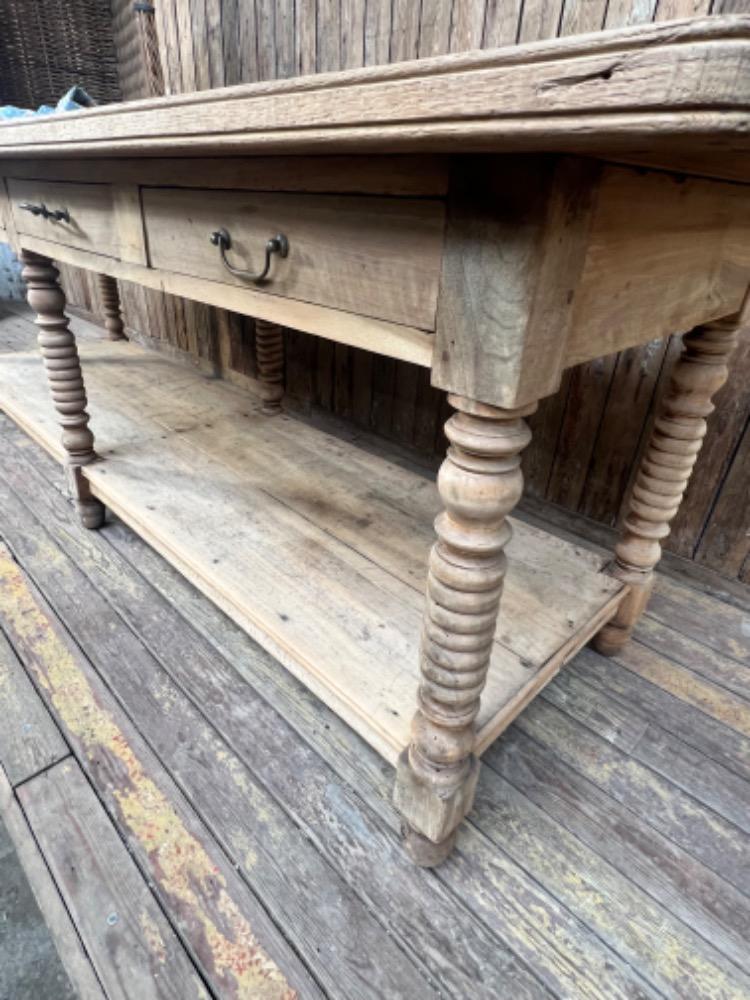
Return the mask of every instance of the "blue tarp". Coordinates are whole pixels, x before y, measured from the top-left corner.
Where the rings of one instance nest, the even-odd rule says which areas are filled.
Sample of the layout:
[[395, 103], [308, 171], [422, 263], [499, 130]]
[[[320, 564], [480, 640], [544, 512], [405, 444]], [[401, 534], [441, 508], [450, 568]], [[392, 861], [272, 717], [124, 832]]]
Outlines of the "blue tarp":
[[51, 114], [57, 112], [78, 110], [93, 106], [95, 102], [82, 87], [76, 85], [69, 90], [58, 102], [55, 106], [41, 105], [36, 111], [20, 108], [10, 105], [0, 106], [0, 119], [10, 119], [42, 114]]

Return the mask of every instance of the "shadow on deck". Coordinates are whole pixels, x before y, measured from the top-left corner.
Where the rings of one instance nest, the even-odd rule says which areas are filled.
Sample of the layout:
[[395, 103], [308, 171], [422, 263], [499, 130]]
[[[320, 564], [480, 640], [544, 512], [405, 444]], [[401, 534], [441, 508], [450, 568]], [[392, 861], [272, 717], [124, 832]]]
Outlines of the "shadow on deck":
[[[0, 638], [0, 803], [71, 979], [83, 997], [312, 997], [359, 998], [718, 997], [750, 997], [750, 612], [739, 589], [723, 598], [691, 579], [660, 575], [653, 600], [632, 644], [614, 661], [584, 649], [484, 756], [477, 803], [453, 857], [435, 872], [414, 869], [400, 849], [396, 815], [389, 803], [393, 769], [131, 531], [114, 519], [98, 534], [80, 529], [63, 494], [60, 467], [2, 416], [0, 423], [0, 620], [6, 639]], [[0, 352], [27, 347], [34, 331], [26, 318], [0, 314]]]

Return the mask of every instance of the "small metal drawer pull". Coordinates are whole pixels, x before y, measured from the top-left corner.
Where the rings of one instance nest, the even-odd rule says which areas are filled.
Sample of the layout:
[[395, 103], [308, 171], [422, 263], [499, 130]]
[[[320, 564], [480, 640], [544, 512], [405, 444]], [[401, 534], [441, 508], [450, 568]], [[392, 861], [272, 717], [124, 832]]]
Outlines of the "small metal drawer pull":
[[36, 216], [40, 216], [46, 219], [51, 219], [55, 221], [63, 221], [67, 223], [71, 221], [69, 213], [67, 209], [60, 209], [54, 210], [48, 209], [44, 203], [36, 204], [27, 202], [23, 202], [18, 205], [20, 209], [27, 211]]
[[265, 280], [269, 272], [273, 255], [278, 253], [281, 258], [287, 258], [289, 250], [289, 242], [285, 235], [278, 234], [267, 241], [265, 248], [265, 262], [262, 271], [256, 274], [233, 267], [226, 258], [226, 251], [230, 249], [232, 244], [230, 234], [225, 228], [210, 233], [210, 242], [214, 245], [219, 247], [222, 262], [228, 271], [234, 275], [257, 284]]

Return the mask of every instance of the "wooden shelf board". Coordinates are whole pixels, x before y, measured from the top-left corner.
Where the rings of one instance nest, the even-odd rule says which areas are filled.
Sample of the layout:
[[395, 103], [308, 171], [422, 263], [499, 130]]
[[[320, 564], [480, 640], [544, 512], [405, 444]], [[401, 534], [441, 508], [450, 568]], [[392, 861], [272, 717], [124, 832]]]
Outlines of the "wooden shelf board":
[[[354, 439], [346, 441], [289, 416], [266, 417], [249, 394], [128, 342], [93, 341], [79, 344], [100, 461], [85, 470], [95, 493], [392, 763], [408, 740], [419, 675], [419, 640], [427, 554], [433, 539], [432, 520], [441, 507], [435, 484], [418, 473], [359, 447]], [[622, 596], [622, 585], [602, 572], [602, 557], [514, 520], [508, 572], [492, 664], [480, 714], [477, 749], [481, 753], [535, 694], [612, 614]], [[34, 352], [0, 356], [0, 406], [59, 461], [64, 457], [40, 358]]]

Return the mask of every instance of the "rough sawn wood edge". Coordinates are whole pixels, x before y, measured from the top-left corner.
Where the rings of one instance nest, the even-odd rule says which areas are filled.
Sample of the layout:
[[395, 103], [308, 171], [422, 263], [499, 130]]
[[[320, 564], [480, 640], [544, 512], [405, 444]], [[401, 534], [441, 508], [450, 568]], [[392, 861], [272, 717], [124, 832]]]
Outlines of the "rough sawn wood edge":
[[6, 123], [0, 126], [0, 156], [42, 155], [135, 149], [148, 154], [176, 149], [196, 151], [207, 147], [241, 151], [378, 148], [466, 150], [468, 141], [486, 149], [586, 149], [598, 141], [600, 153], [606, 153], [610, 142], [622, 151], [656, 138], [720, 135], [740, 143], [747, 136], [750, 76], [742, 71], [750, 50], [750, 17], [732, 15], [644, 26], [525, 45], [515, 48], [438, 57], [420, 61], [233, 87]]

